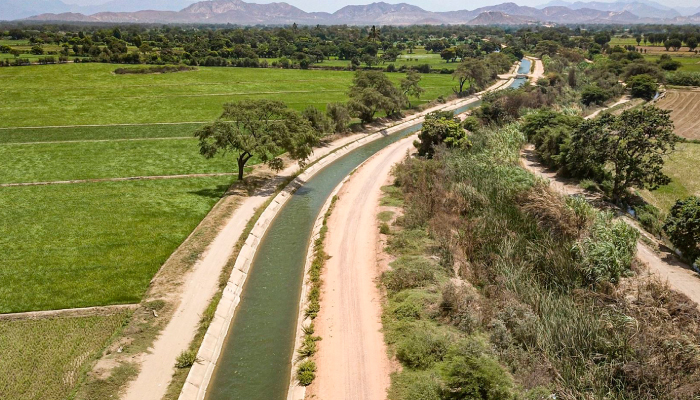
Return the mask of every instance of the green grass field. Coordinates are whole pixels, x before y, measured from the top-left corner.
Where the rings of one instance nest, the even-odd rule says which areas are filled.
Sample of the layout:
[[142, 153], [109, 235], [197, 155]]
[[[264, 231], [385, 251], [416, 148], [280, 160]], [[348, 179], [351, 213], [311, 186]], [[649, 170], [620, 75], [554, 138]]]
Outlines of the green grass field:
[[[116, 75], [112, 72], [119, 66], [108, 64], [65, 64], [0, 68], [0, 78], [3, 82], [0, 92], [0, 97], [9, 101], [0, 102], [0, 127], [134, 123], [208, 121], [218, 117], [223, 103], [248, 98], [275, 98], [296, 109], [302, 109], [311, 104], [323, 109], [327, 103], [346, 100], [353, 73], [348, 71], [298, 70], [201, 67], [196, 71], [167, 74], [142, 75], [138, 74]], [[454, 83], [450, 75], [424, 74], [421, 84], [426, 90], [420, 101], [413, 100], [414, 105], [434, 99], [440, 95], [450, 94]], [[405, 74], [393, 73], [391, 79], [398, 82]]]
[[697, 169], [700, 158], [700, 144], [690, 143], [682, 143], [677, 146], [677, 151], [667, 159], [664, 171], [668, 176], [672, 178], [672, 182], [668, 185], [663, 186], [654, 191], [641, 190], [640, 193], [644, 199], [661, 210], [665, 215], [677, 200], [693, 195], [700, 196], [700, 176]]
[[[687, 54], [686, 55], [680, 54], [671, 54], [672, 59], [681, 63], [681, 67], [677, 71], [692, 72], [700, 72], [700, 56], [698, 56]], [[660, 58], [660, 56], [644, 56], [645, 60], [652, 62], [657, 62]]]
[[0, 227], [0, 258], [4, 261], [0, 272], [0, 313], [79, 307], [139, 302], [152, 277], [172, 252], [189, 234], [209, 211], [234, 178], [230, 177], [202, 178], [93, 183], [0, 188], [0, 218], [5, 222]]
[[0, 144], [65, 141], [110, 140], [154, 138], [171, 138], [192, 137], [194, 131], [203, 124], [197, 123], [193, 124], [183, 123], [184, 124], [144, 125], [110, 126], [87, 126], [52, 128], [1, 129], [0, 130]]
[[[216, 157], [212, 159], [206, 159], [200, 155], [197, 138], [182, 139], [90, 142], [46, 143], [0, 145], [0, 159], [4, 160], [0, 167], [0, 183], [35, 182], [123, 177], [209, 173], [228, 173], [238, 171], [233, 157]], [[258, 162], [254, 159], [249, 162], [253, 164]]]
[[114, 315], [104, 316], [50, 318], [19, 321], [0, 321], [0, 368], [3, 372], [0, 376], [0, 394], [6, 399], [41, 400], [63, 400], [70, 397], [75, 385], [81, 380], [88, 367], [114, 334], [125, 322], [127, 313], [119, 313]]

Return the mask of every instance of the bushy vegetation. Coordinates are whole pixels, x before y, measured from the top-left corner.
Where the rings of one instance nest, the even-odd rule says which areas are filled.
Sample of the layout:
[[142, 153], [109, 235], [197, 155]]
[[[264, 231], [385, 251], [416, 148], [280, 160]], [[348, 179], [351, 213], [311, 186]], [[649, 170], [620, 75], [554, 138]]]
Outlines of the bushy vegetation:
[[418, 155], [430, 158], [434, 155], [436, 147], [442, 145], [449, 147], [469, 147], [470, 143], [467, 137], [466, 132], [459, 120], [450, 111], [442, 112], [437, 111], [426, 115], [422, 128], [418, 135], [418, 140], [413, 143], [418, 150]]
[[666, 81], [669, 85], [686, 86], [700, 86], [700, 73], [696, 72], [677, 72], [666, 75]]
[[[590, 207], [583, 199], [564, 199], [551, 192], [518, 166], [518, 152], [525, 139], [516, 123], [499, 128], [481, 128], [472, 138], [472, 149], [444, 149], [432, 159], [407, 159], [396, 171], [396, 181], [405, 196], [405, 216], [390, 240], [388, 249], [399, 258], [383, 278], [389, 300], [384, 313], [386, 338], [405, 368], [392, 378], [390, 399], [513, 398], [635, 398], [642, 399], [683, 397], [700, 375], [700, 364], [686, 361], [689, 341], [685, 338], [672, 351], [664, 344], [685, 334], [700, 338], [697, 326], [700, 316], [694, 306], [653, 281], [633, 289], [619, 283], [630, 274], [638, 235], [635, 230]], [[691, 311], [681, 319], [651, 311], [660, 307], [672, 314], [677, 307]], [[629, 298], [631, 291], [637, 291], [636, 302]]]
[[700, 197], [692, 196], [682, 200], [678, 200], [671, 210], [663, 227], [672, 243], [681, 251], [686, 259], [692, 263], [700, 258]]

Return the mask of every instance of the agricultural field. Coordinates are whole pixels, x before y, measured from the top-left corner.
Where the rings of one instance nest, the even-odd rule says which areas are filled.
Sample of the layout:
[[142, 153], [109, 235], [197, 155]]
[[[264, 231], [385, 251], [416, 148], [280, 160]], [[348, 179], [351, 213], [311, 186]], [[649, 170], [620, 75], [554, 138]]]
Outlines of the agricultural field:
[[700, 90], [687, 90], [669, 89], [665, 97], [658, 102], [658, 106], [663, 109], [672, 110], [671, 116], [674, 122], [676, 134], [682, 137], [690, 139], [700, 139], [700, 119], [698, 119], [698, 113], [700, 113]]
[[69, 397], [91, 363], [107, 344], [116, 331], [120, 329], [126, 321], [128, 314], [123, 311], [115, 314], [80, 317], [53, 317], [38, 319], [10, 321], [0, 321], [0, 368], [3, 372], [0, 376], [0, 392], [3, 398], [34, 400], [63, 400]]
[[[115, 75], [113, 70], [124, 65], [72, 64], [1, 68], [0, 113], [0, 219], [13, 222], [0, 225], [0, 256], [4, 260], [0, 275], [0, 313], [7, 313], [134, 303], [140, 302], [155, 273], [207, 214], [235, 180], [236, 165], [231, 158], [204, 159], [192, 134], [203, 124], [218, 117], [225, 102], [255, 98], [280, 99], [299, 111], [310, 105], [323, 109], [328, 102], [346, 102], [353, 72], [199, 67], [197, 71], [148, 75]], [[20, 321], [0, 320], [0, 368], [8, 372], [0, 380], [0, 393], [16, 398], [39, 399], [62, 399], [70, 397], [91, 363], [128, 319], [125, 314], [84, 317], [57, 317]], [[427, 91], [411, 104], [417, 105], [451, 93], [454, 83], [449, 75], [425, 74], [420, 85]], [[389, 77], [397, 83], [405, 74], [395, 73]], [[114, 180], [129, 177], [149, 177], [136, 180]], [[89, 180], [76, 183], [57, 183], [57, 181]]]
[[677, 145], [677, 150], [668, 158], [664, 167], [664, 171], [672, 180], [670, 184], [661, 187], [654, 191], [642, 190], [640, 193], [644, 199], [661, 210], [662, 214], [666, 214], [675, 203], [679, 199], [685, 198], [691, 195], [700, 196], [700, 174], [698, 174], [698, 160], [700, 160], [700, 144], [694, 143], [681, 143]]
[[[351, 71], [289, 70], [266, 68], [201, 67], [195, 71], [164, 74], [114, 74], [115, 64], [71, 64], [1, 68], [0, 77], [4, 84], [1, 91], [3, 98], [12, 100], [0, 104], [0, 127], [67, 125], [97, 125], [127, 123], [185, 122], [203, 122], [213, 120], [220, 114], [222, 103], [244, 99], [276, 98], [291, 107], [300, 110], [310, 105], [324, 109], [327, 103], [346, 100], [346, 94], [354, 75]], [[426, 90], [420, 100], [412, 99], [412, 104], [417, 105], [451, 93], [454, 83], [450, 75], [424, 74], [420, 85]], [[390, 78], [397, 83], [405, 74], [391, 73]]]

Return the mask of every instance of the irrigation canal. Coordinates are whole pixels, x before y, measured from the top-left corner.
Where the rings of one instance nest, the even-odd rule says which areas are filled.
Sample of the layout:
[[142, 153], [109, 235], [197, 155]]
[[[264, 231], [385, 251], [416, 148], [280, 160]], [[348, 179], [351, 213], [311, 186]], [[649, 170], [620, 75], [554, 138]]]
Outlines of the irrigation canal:
[[[312, 228], [322, 206], [334, 188], [355, 168], [365, 160], [383, 148], [421, 129], [422, 123], [417, 124], [359, 147], [322, 169], [293, 194], [274, 219], [259, 246], [242, 293], [241, 298], [206, 396], [207, 400], [282, 400], [286, 398], [290, 378], [299, 302], [303, 280], [305, 258]], [[530, 70], [530, 60], [523, 59], [517, 74], [528, 74]], [[453, 110], [458, 114], [480, 105], [479, 100]], [[522, 86], [527, 78], [518, 78], [509, 86], [515, 88]]]

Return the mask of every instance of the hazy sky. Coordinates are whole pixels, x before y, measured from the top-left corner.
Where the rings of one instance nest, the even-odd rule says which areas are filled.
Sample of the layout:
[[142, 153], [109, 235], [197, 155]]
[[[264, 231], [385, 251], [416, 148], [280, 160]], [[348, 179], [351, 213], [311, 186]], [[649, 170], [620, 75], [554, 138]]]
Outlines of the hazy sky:
[[[510, 0], [445, 0], [441, 1], [429, 0], [416, 0], [392, 1], [390, 0], [386, 3], [399, 3], [403, 2], [415, 5], [430, 11], [451, 11], [465, 9], [471, 10], [479, 7], [502, 3]], [[309, 12], [314, 11], [320, 11], [333, 12], [347, 5], [369, 4], [379, 0], [245, 0], [243, 1], [258, 3], [269, 3], [275, 1], [283, 1]], [[656, 0], [660, 3], [670, 7], [678, 6], [689, 7], [700, 7], [700, 0]], [[64, 3], [85, 5], [102, 4], [110, 0], [63, 0]], [[519, 0], [514, 2], [520, 5], [537, 6], [548, 2], [551, 0]], [[144, 0], [143, 3], [147, 9], [148, 0]], [[200, 0], [190, 0], [191, 4]], [[571, 2], [573, 2], [577, 0], [565, 0]], [[594, 1], [592, 0], [581, 0], [584, 1]]]

